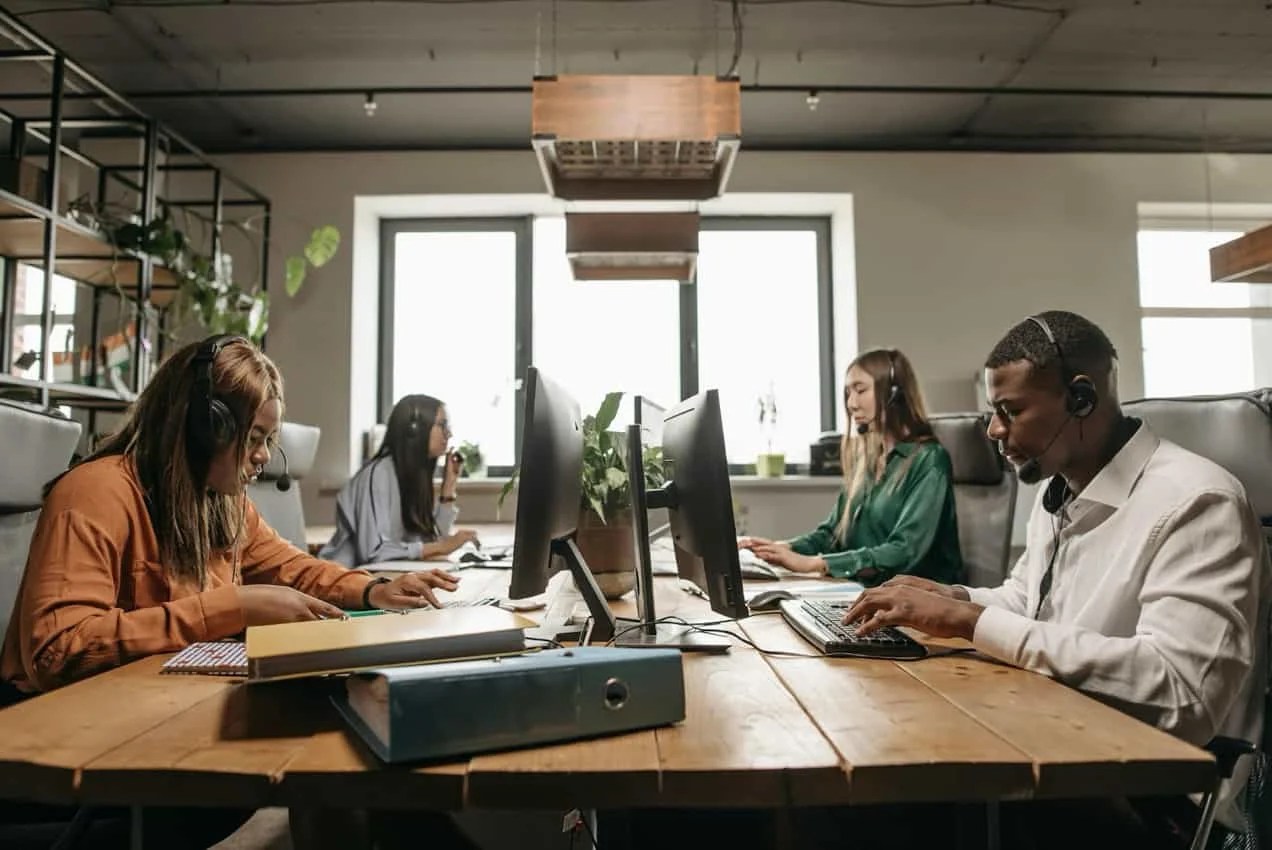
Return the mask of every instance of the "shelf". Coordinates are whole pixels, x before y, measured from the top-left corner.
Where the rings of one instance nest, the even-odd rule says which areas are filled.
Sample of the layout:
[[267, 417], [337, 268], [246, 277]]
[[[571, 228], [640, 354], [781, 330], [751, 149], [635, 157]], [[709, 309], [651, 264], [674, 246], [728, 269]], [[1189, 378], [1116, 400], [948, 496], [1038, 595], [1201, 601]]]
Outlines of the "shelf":
[[[136, 290], [139, 285], [141, 261], [132, 254], [116, 251], [110, 243], [94, 230], [59, 216], [55, 220], [58, 226], [55, 266], [56, 273], [96, 287], [115, 287]], [[44, 231], [47, 212], [26, 200], [0, 189], [0, 255], [38, 267], [43, 265]], [[152, 285], [157, 290], [164, 289], [175, 290], [177, 283], [176, 275], [156, 262], [153, 266]], [[156, 297], [154, 303], [161, 304]]]
[[102, 410], [121, 410], [127, 407], [128, 403], [117, 391], [111, 388], [90, 386], [82, 384], [54, 382], [49, 384], [36, 380], [0, 373], [0, 396], [5, 395], [7, 390], [27, 390], [33, 395], [38, 395], [46, 386], [49, 390], [50, 404], [63, 404], [74, 407], [91, 408]]

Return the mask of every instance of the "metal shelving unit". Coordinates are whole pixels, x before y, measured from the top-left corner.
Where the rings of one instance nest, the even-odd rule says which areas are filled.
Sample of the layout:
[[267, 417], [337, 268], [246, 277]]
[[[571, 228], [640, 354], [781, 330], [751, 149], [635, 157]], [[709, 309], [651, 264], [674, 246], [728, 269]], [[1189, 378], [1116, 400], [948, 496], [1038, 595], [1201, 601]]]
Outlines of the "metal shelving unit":
[[[90, 425], [98, 410], [122, 410], [148, 379], [150, 367], [162, 356], [168, 324], [181, 281], [180, 269], [168, 269], [154, 256], [120, 249], [80, 211], [83, 202], [97, 209], [110, 204], [126, 219], [145, 226], [162, 213], [202, 223], [199, 250], [218, 265], [226, 254], [252, 253], [262, 290], [267, 288], [271, 204], [266, 197], [219, 166], [194, 145], [141, 110], [6, 11], [0, 10], [0, 122], [9, 126], [8, 155], [0, 160], [0, 260], [3, 264], [0, 316], [0, 396], [32, 401], [44, 406], [64, 405], [89, 411]], [[105, 359], [103, 336], [112, 315], [128, 347], [127, 387], [123, 394], [111, 386], [100, 386]], [[53, 271], [42, 275], [38, 346], [17, 346], [18, 328], [34, 329], [35, 305], [17, 306], [19, 289], [30, 270]], [[226, 248], [227, 210], [262, 220], [259, 231], [240, 230], [249, 244], [236, 253]], [[75, 282], [74, 314], [54, 314], [54, 291], [60, 277]], [[54, 352], [54, 326], [69, 317], [76, 342], [71, 350]], [[66, 191], [87, 176], [90, 188], [71, 199]], [[58, 356], [71, 364], [72, 380], [54, 366]]]

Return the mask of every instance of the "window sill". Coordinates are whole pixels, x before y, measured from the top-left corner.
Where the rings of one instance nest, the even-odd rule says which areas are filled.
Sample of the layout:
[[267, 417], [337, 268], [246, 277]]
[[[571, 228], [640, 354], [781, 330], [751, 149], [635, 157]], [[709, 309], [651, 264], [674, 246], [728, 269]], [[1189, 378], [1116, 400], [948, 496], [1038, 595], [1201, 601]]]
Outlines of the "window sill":
[[[836, 491], [842, 487], [842, 479], [838, 476], [812, 476], [804, 474], [788, 474], [780, 477], [761, 477], [753, 475], [730, 475], [730, 484], [733, 489], [744, 490], [800, 488], [817, 490]], [[480, 493], [497, 492], [503, 488], [509, 479], [506, 477], [462, 478], [457, 485], [460, 493]]]

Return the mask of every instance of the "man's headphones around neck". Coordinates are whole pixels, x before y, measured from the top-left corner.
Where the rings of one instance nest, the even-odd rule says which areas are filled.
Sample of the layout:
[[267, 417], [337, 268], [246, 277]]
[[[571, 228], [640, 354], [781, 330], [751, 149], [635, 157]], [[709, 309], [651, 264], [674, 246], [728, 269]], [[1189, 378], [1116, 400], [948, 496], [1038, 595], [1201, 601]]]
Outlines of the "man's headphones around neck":
[[1065, 392], [1065, 407], [1068, 414], [1074, 418], [1083, 419], [1091, 415], [1098, 403], [1098, 393], [1092, 381], [1084, 376], [1076, 376], [1070, 368], [1062, 348], [1047, 322], [1041, 316], [1031, 315], [1026, 319], [1040, 328], [1056, 353]]
[[215, 395], [213, 369], [216, 358], [222, 349], [232, 344], [239, 343], [250, 344], [243, 336], [225, 334], [210, 337], [201, 344], [190, 362], [194, 375], [194, 384], [187, 411], [187, 443], [191, 452], [202, 458], [209, 458], [232, 443], [239, 430], [236, 418], [229, 406]]

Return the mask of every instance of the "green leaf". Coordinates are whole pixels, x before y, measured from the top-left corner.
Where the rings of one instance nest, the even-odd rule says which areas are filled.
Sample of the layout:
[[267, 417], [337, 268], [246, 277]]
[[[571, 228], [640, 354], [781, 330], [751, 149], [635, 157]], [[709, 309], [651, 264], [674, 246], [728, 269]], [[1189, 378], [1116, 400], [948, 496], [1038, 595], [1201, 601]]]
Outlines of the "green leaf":
[[596, 415], [595, 426], [599, 432], [605, 432], [613, 421], [616, 415], [623, 396], [623, 392], [612, 392], [607, 394]]
[[602, 523], [606, 523], [605, 510], [603, 502], [595, 497], [590, 497], [589, 500], [591, 509], [601, 521]]
[[616, 490], [627, 486], [628, 480], [628, 476], [626, 472], [619, 468], [611, 467], [606, 470], [606, 484], [612, 490]]
[[298, 256], [292, 256], [287, 259], [285, 266], [285, 290], [289, 297], [294, 297], [301, 287], [305, 279], [307, 268], [305, 258]]
[[334, 226], [326, 225], [313, 231], [304, 249], [305, 258], [316, 268], [320, 268], [332, 259], [338, 250], [340, 242], [340, 233]]

